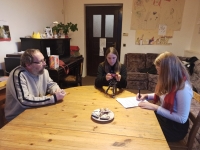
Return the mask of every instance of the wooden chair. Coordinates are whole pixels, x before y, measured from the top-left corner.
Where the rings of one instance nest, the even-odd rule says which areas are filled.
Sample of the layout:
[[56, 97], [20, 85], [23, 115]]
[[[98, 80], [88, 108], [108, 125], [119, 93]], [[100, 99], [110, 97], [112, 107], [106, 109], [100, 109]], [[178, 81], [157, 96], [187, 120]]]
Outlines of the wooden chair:
[[0, 107], [0, 128], [2, 128], [6, 123], [6, 122], [5, 116], [4, 109], [5, 104], [1, 104]]
[[8, 74], [16, 67], [20, 65], [20, 57], [6, 57], [4, 58], [5, 66], [5, 71], [6, 75], [10, 75]]
[[71, 73], [62, 79], [62, 80], [65, 84], [70, 85], [70, 84], [74, 84], [82, 86], [82, 79], [83, 65], [84, 58], [82, 58], [81, 57], [80, 62], [76, 63], [79, 64], [74, 68], [76, 69], [71, 71], [73, 72], [70, 71], [69, 73]]
[[195, 138], [199, 128], [200, 128], [200, 111], [199, 111], [197, 116], [196, 118], [192, 112], [190, 112], [189, 117], [189, 118], [192, 122], [193, 124], [191, 129], [189, 133], [189, 135], [187, 141], [183, 140], [182, 140], [178, 142], [168, 142], [169, 146], [171, 150], [192, 150], [194, 141]]
[[[4, 114], [5, 101], [6, 95], [5, 97], [6, 89], [4, 88], [0, 90], [0, 128], [1, 128], [6, 124], [5, 113]], [[0, 76], [4, 76], [4, 70], [2, 69], [0, 69]], [[1, 83], [3, 83], [2, 81]], [[5, 85], [5, 82], [4, 83]], [[2, 87], [2, 84], [1, 85]]]

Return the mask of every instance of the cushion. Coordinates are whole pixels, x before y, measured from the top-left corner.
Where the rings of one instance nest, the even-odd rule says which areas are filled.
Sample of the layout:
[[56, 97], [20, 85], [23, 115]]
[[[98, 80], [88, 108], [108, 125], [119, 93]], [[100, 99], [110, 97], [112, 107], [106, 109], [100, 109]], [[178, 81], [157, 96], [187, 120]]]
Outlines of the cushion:
[[127, 87], [125, 88], [132, 89], [136, 89], [147, 90], [147, 80], [146, 82], [144, 81], [131, 81], [133, 80], [127, 82]]
[[150, 68], [153, 64], [155, 59], [156, 59], [159, 54], [155, 53], [147, 53], [146, 56], [146, 68]]
[[133, 72], [127, 72], [127, 81], [132, 80], [143, 81], [148, 79], [148, 74], [147, 73]]
[[125, 55], [126, 59], [125, 57], [125, 64], [128, 71], [133, 72], [138, 72], [142, 69], [146, 67], [145, 66], [146, 54], [140, 53], [129, 53]]

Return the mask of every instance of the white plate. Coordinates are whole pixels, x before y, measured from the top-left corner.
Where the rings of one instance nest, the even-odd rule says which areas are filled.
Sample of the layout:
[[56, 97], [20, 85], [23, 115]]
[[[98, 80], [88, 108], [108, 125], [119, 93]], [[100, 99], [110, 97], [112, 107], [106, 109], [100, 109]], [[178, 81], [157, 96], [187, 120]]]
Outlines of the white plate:
[[100, 109], [97, 109], [93, 111], [91, 115], [92, 119], [96, 120], [94, 121], [102, 122], [106, 122], [110, 121], [114, 119], [114, 114], [110, 109], [109, 112], [107, 114], [109, 117], [110, 118], [106, 120], [102, 119], [99, 117], [98, 118], [93, 116], [93, 114], [92, 116], [93, 112], [98, 112], [96, 113], [100, 112]]

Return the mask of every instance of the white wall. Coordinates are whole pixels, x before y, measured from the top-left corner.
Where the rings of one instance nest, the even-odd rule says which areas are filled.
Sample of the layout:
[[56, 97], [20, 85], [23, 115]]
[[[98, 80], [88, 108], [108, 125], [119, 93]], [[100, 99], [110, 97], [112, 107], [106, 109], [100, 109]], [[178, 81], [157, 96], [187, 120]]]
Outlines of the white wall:
[[20, 47], [20, 37], [23, 37], [28, 35], [32, 35], [33, 32], [43, 32], [44, 28], [47, 26], [51, 25], [52, 22], [56, 20], [59, 21], [64, 21], [64, 15], [62, 15], [63, 5], [63, 0], [0, 0], [1, 9], [0, 10], [0, 20], [4, 20], [8, 23], [11, 35], [11, 41], [1, 42], [0, 43], [0, 64], [1, 62], [0, 68], [4, 68], [4, 58], [6, 54], [11, 53], [18, 52], [18, 47]]
[[192, 35], [191, 47], [189, 48], [184, 49], [186, 50], [185, 53], [186, 56], [191, 56], [189, 57], [195, 56], [199, 58], [200, 60], [200, 1], [198, 1], [198, 4], [197, 2], [196, 7], [198, 7], [198, 13], [197, 11], [194, 24], [193, 37]]
[[[119, 3], [123, 4], [123, 16], [122, 33], [127, 33], [130, 35], [122, 37], [122, 46], [124, 42], [127, 47], [121, 47], [121, 61], [123, 64], [124, 58], [124, 54], [130, 52], [143, 52], [141, 53], [153, 52], [158, 53], [166, 51], [170, 51], [178, 55], [183, 56], [185, 50], [189, 50], [200, 51], [199, 48], [200, 44], [199, 39], [200, 34], [196, 34], [199, 29], [200, 25], [196, 25], [200, 15], [200, 0], [186, 0], [184, 10], [182, 23], [182, 27], [180, 31], [175, 31], [173, 37], [171, 46], [161, 46], [155, 45], [145, 46], [135, 45], [135, 31], [130, 29], [131, 20], [132, 2], [134, 0], [72, 0], [0, 0], [1, 4], [0, 15], [0, 20], [4, 20], [8, 22], [10, 28], [11, 36], [11, 41], [7, 42], [0, 42], [0, 52], [1, 50], [0, 59], [0, 68], [3, 68], [4, 58], [7, 53], [13, 53], [18, 51], [18, 45], [20, 42], [20, 37], [31, 35], [33, 31], [38, 32], [42, 32], [45, 27], [50, 25], [54, 20], [65, 22], [72, 22], [78, 24], [78, 31], [70, 33], [68, 34], [71, 38], [71, 45], [78, 45], [80, 48], [80, 52], [85, 58], [86, 54], [85, 33], [85, 14], [84, 9], [86, 4], [114, 4]], [[86, 74], [86, 63], [84, 63], [84, 69], [83, 76], [87, 75]], [[63, 1], [64, 1], [65, 5], [64, 7], [65, 11], [64, 16], [62, 13], [63, 5]]]
[[[128, 36], [123, 36], [122, 39], [122, 44], [120, 45], [126, 44], [126, 47], [121, 46], [121, 54], [120, 59], [123, 64], [124, 61], [124, 54], [131, 52], [146, 53], [148, 52], [153, 53], [160, 53], [165, 51], [169, 51], [172, 52], [177, 55], [182, 56], [183, 56], [186, 49], [190, 49], [191, 41], [192, 40], [194, 27], [196, 23], [196, 16], [198, 11], [199, 5], [199, 0], [186, 0], [184, 10], [182, 22], [182, 26], [180, 31], [175, 31], [172, 40], [170, 41], [172, 44], [171, 46], [147, 45], [135, 45], [135, 30], [130, 30], [132, 5], [133, 0], [78, 0], [65, 0], [65, 20], [66, 22], [70, 22], [77, 23], [78, 25], [78, 32], [71, 33], [70, 37], [72, 38], [71, 43], [73, 45], [79, 45], [81, 54], [85, 57], [86, 53], [85, 48], [86, 50], [85, 37], [85, 15], [84, 11], [85, 5], [90, 4], [114, 4], [119, 3], [123, 4], [123, 16], [122, 33], [128, 33]], [[86, 71], [86, 66], [84, 66], [84, 76]], [[200, 44], [200, 42], [197, 43], [199, 43], [198, 48]]]

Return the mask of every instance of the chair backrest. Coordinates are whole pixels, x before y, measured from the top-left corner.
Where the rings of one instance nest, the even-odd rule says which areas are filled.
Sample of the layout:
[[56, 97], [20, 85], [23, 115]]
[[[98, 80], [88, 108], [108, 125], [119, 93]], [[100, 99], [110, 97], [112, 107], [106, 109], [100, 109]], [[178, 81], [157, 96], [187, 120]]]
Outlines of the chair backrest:
[[83, 65], [84, 59], [82, 56], [74, 65], [74, 69], [72, 70], [70, 70], [70, 72], [67, 76], [63, 78], [63, 81], [66, 83], [71, 83], [80, 84], [81, 87], [82, 85], [82, 79]]
[[[1, 104], [0, 102], [0, 128], [2, 128], [6, 123], [5, 115], [4, 110], [5, 105], [3, 101]], [[4, 101], [5, 101], [5, 100], [4, 99]]]
[[199, 111], [197, 116], [196, 118], [192, 112], [190, 112], [189, 117], [189, 118], [192, 122], [193, 124], [189, 134], [187, 144], [186, 144], [189, 150], [192, 149], [194, 141], [195, 138], [199, 128], [200, 128], [200, 111]]
[[80, 68], [80, 73], [79, 71], [81, 77], [82, 75], [83, 69], [83, 65], [84, 57], [81, 61]]
[[128, 71], [132, 71], [137, 72], [144, 68], [145, 68], [146, 56], [146, 54], [142, 53], [127, 53], [126, 55], [125, 53], [125, 58], [124, 63]]
[[80, 60], [80, 64], [77, 69], [78, 69], [76, 73], [76, 82], [80, 83], [82, 86], [82, 78], [83, 66], [84, 58], [81, 58]]
[[6, 57], [4, 58], [5, 64], [5, 69], [6, 75], [10, 75], [8, 74], [16, 67], [20, 65], [20, 57]]

